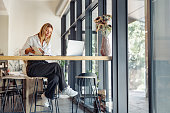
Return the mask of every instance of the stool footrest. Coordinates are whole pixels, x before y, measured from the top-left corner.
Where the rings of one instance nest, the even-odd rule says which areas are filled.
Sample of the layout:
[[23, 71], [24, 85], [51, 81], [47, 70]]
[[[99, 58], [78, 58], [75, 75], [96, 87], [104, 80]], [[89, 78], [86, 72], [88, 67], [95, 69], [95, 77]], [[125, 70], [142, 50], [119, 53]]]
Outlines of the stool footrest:
[[43, 105], [37, 105], [35, 106], [42, 107], [46, 107]]
[[81, 94], [80, 97], [81, 99], [81, 97], [90, 98], [94, 98], [99, 96], [92, 94], [84, 94], [86, 95]]

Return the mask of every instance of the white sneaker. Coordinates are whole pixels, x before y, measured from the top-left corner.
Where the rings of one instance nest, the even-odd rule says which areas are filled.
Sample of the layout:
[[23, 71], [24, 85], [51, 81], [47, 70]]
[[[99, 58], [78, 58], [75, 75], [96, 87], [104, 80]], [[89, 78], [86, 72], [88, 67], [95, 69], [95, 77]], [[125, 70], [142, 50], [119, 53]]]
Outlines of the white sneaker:
[[45, 95], [44, 93], [41, 95], [42, 101], [45, 107], [49, 107], [49, 104], [48, 99]]
[[59, 98], [64, 99], [71, 98], [67, 95], [62, 93], [59, 93]]
[[63, 95], [67, 95], [71, 97], [73, 97], [77, 95], [78, 93], [79, 92], [75, 91], [71, 88], [70, 87], [69, 85], [68, 87], [63, 90], [62, 93]]

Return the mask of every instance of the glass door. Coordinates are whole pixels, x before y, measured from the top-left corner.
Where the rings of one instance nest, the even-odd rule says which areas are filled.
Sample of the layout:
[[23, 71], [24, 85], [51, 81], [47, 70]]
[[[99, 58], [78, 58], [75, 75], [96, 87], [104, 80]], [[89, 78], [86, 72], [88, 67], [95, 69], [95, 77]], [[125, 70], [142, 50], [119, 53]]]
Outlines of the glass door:
[[169, 13], [170, 7], [170, 1], [168, 0], [152, 0], [151, 5], [151, 20], [152, 18], [151, 25], [151, 48], [149, 53], [150, 53], [150, 62], [149, 66], [151, 66], [150, 75], [151, 73], [151, 101], [152, 113], [169, 113], [170, 111], [170, 17]]
[[146, 1], [148, 0], [128, 0], [128, 112], [131, 113], [149, 113], [148, 94], [148, 72], [147, 68], [148, 62], [147, 58], [148, 58], [147, 50], [148, 50], [147, 46], [148, 40], [148, 35], [146, 34], [147, 28], [147, 6]]

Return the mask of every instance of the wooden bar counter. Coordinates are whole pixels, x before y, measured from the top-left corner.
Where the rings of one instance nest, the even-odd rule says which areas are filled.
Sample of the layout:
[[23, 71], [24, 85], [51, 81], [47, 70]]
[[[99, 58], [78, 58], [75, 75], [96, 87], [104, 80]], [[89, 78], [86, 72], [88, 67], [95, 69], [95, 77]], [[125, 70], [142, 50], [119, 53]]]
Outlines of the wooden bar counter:
[[[5, 60], [3, 61], [8, 60], [70, 60], [74, 61], [83, 60], [99, 60], [108, 61], [112, 60], [112, 56], [0, 56], [0, 61]], [[25, 109], [26, 113], [29, 112], [30, 104], [32, 95], [31, 95], [33, 91], [34, 83], [34, 81], [35, 79], [28, 77], [25, 78], [27, 79], [24, 79], [23, 85], [24, 89], [25, 89], [23, 93], [25, 94], [23, 94]], [[39, 88], [42, 89], [42, 85], [41, 84]], [[26, 74], [25, 76], [27, 76]]]
[[0, 60], [112, 60], [112, 56], [0, 56]]

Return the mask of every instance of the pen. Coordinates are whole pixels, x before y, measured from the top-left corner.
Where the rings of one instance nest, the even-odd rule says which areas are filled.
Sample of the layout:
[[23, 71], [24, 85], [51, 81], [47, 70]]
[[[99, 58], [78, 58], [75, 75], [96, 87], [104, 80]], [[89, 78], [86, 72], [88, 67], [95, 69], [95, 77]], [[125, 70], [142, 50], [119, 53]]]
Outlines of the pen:
[[33, 51], [35, 50], [31, 47], [33, 46], [30, 46], [31, 50]]

